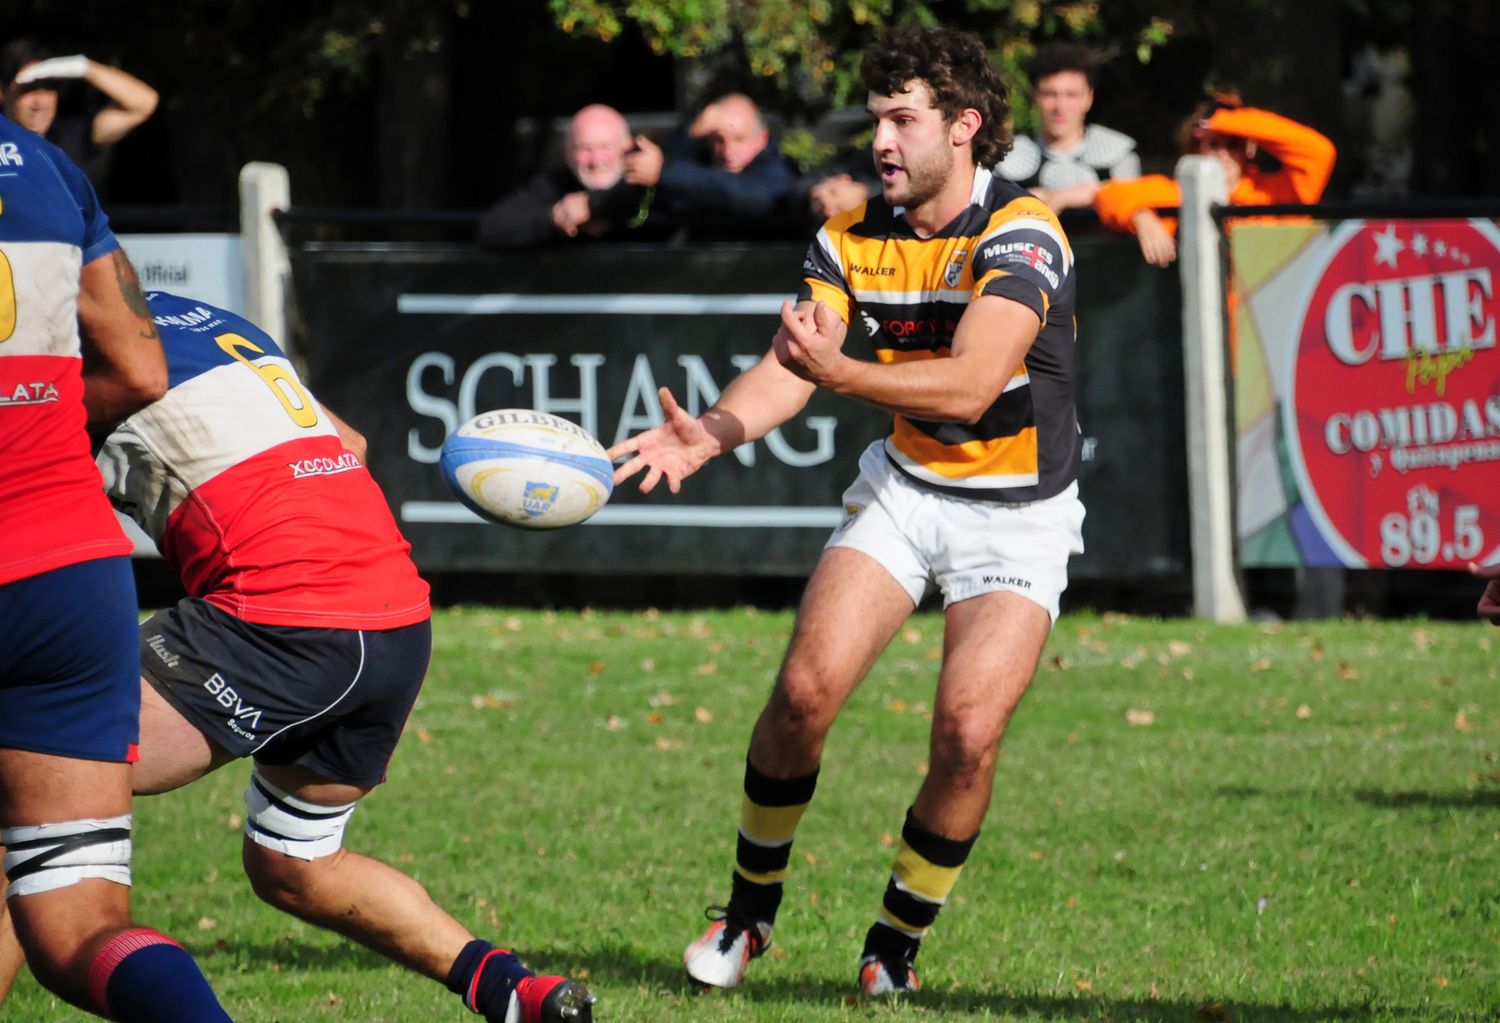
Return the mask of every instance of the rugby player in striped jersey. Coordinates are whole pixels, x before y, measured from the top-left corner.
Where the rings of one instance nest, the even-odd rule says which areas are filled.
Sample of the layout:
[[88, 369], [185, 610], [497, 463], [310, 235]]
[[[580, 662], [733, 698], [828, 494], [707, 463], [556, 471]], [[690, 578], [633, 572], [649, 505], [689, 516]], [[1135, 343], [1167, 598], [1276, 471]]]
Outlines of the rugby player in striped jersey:
[[1072, 250], [1054, 214], [1040, 199], [989, 172], [1009, 148], [1006, 93], [977, 38], [944, 28], [893, 29], [862, 58], [881, 195], [826, 222], [808, 251], [797, 304], [786, 303], [770, 353], [730, 384], [714, 406], [695, 419], [662, 389], [663, 424], [614, 446], [617, 485], [644, 470], [640, 488], [649, 492], [665, 477], [671, 492], [708, 460], [758, 438], [797, 414], [819, 387], [890, 411], [892, 430], [863, 453], [858, 477], [843, 496], [845, 512], [807, 586], [786, 657], [750, 740], [729, 899], [711, 910], [712, 925], [683, 954], [689, 975], [702, 986], [733, 987], [770, 942], [797, 824], [813, 797], [826, 736], [841, 706], [928, 591], [942, 592], [945, 620], [944, 654], [933, 704], [929, 771], [904, 817], [898, 852], [859, 959], [858, 986], [868, 996], [903, 994], [919, 986], [913, 962], [970, 853], [988, 808], [1001, 738], [1035, 671], [1066, 583], [1068, 558], [1081, 550], [1083, 509], [1077, 494], [1080, 435], [1074, 407], [1074, 283]]

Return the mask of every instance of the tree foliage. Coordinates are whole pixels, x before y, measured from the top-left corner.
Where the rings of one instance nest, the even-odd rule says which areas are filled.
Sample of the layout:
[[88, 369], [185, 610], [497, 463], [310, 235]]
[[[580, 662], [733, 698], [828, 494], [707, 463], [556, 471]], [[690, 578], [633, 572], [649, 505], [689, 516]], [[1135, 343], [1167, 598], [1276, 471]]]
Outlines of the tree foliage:
[[[548, 0], [557, 25], [569, 34], [613, 41], [629, 26], [637, 28], [654, 51], [682, 58], [726, 64], [741, 78], [741, 86], [764, 96], [769, 90], [783, 111], [815, 110], [862, 101], [857, 69], [862, 50], [887, 27], [944, 24], [971, 30], [982, 38], [1015, 94], [1018, 122], [1028, 123], [1026, 64], [1040, 43], [1059, 38], [1089, 42], [1111, 51], [1120, 50], [1121, 41], [1106, 39], [1099, 4], [1090, 0], [848, 0], [843, 4], [826, 0]], [[1154, 17], [1136, 29], [1128, 49], [1143, 62], [1171, 36], [1171, 22]]]

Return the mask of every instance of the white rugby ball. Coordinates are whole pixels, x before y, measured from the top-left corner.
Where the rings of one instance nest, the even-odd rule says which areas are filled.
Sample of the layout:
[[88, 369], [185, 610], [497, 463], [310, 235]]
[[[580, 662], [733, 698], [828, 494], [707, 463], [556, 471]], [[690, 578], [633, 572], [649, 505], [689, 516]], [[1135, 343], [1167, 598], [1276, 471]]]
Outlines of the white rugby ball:
[[494, 522], [526, 529], [549, 529], [574, 525], [586, 520], [608, 501], [613, 489], [613, 468], [602, 445], [582, 427], [558, 416], [527, 409], [501, 409], [480, 414], [464, 424], [443, 443], [439, 464], [446, 482], [464, 504], [479, 515]]

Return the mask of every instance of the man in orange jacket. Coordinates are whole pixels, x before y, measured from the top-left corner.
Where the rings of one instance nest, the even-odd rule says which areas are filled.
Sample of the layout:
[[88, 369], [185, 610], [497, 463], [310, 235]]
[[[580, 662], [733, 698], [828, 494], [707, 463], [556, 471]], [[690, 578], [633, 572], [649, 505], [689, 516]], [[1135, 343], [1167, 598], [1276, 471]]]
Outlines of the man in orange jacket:
[[[1200, 105], [1178, 132], [1183, 153], [1217, 156], [1223, 166], [1231, 205], [1312, 204], [1319, 201], [1331, 174], [1336, 155], [1334, 145], [1318, 131], [1269, 111], [1243, 106], [1236, 92], [1222, 92]], [[1181, 205], [1181, 189], [1175, 180], [1164, 175], [1150, 175], [1139, 178], [1105, 183], [1096, 194], [1095, 207], [1102, 223], [1111, 229], [1136, 233], [1146, 261], [1157, 266], [1166, 266], [1176, 258], [1175, 219], [1161, 217], [1154, 209]], [[1280, 161], [1281, 169], [1264, 173], [1252, 162], [1260, 148]]]

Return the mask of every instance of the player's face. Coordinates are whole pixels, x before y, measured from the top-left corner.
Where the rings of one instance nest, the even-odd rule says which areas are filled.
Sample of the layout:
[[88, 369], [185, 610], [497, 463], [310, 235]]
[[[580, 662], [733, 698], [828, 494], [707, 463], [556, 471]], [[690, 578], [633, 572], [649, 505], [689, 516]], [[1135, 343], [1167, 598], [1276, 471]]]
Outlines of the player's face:
[[1076, 70], [1065, 70], [1042, 78], [1036, 83], [1035, 100], [1040, 119], [1043, 137], [1048, 141], [1073, 141], [1082, 135], [1086, 116], [1092, 106], [1093, 92], [1084, 73]]
[[930, 90], [924, 81], [909, 82], [908, 89], [891, 96], [869, 94], [867, 109], [874, 123], [872, 146], [875, 167], [880, 176], [883, 196], [890, 205], [914, 208], [937, 196], [945, 187], [955, 168], [955, 148], [950, 137], [950, 125], [933, 105]]
[[11, 84], [5, 94], [3, 106], [6, 116], [24, 128], [40, 135], [49, 130], [56, 116], [58, 105], [58, 93], [54, 88]]

